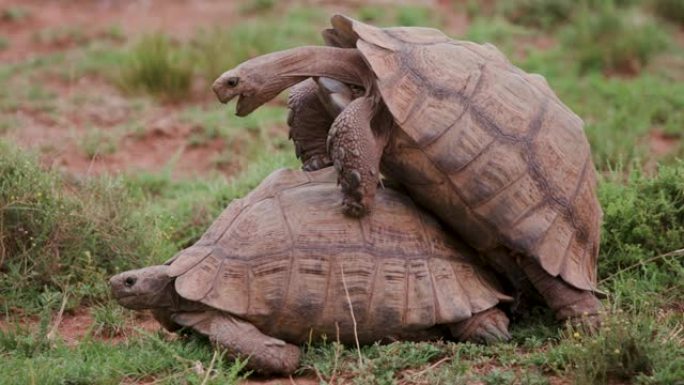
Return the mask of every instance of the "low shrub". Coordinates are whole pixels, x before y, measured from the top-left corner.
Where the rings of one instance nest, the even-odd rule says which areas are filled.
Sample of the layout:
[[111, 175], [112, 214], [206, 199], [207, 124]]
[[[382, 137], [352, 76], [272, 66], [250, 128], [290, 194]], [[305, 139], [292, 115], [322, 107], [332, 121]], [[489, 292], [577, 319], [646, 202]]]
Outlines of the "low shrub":
[[616, 312], [605, 317], [601, 326], [595, 334], [589, 335], [570, 329], [559, 350], [563, 351], [569, 363], [569, 372], [574, 373], [575, 384], [603, 384], [620, 383], [657, 384], [676, 384], [678, 379], [684, 378], [684, 350], [682, 346], [683, 339], [674, 316], [659, 316], [649, 310], [636, 313]]
[[636, 73], [657, 53], [663, 50], [668, 45], [668, 36], [655, 21], [631, 10], [625, 9], [618, 9], [609, 3], [596, 9], [591, 9], [584, 8], [576, 17], [573, 24], [568, 26], [562, 37], [564, 43], [574, 55], [580, 66], [581, 71], [597, 70], [605, 72]]
[[66, 292], [71, 298], [73, 307], [84, 299], [101, 297], [106, 290], [106, 280], [109, 274], [149, 260], [157, 253], [170, 253], [157, 229], [147, 225], [137, 204], [130, 199], [121, 182], [103, 179], [70, 185], [65, 184], [56, 173], [42, 170], [31, 157], [0, 142], [0, 293], [0, 307], [11, 310], [16, 306], [31, 312], [46, 305], [46, 298], [57, 292]]
[[614, 305], [627, 310], [636, 310], [645, 306], [680, 306], [684, 293], [684, 245], [684, 162], [680, 161], [670, 166], [661, 166], [656, 175], [648, 177], [639, 171], [633, 171], [626, 182], [615, 179], [601, 183], [599, 187], [599, 195], [604, 212], [604, 219], [599, 267], [599, 276], [610, 294]]

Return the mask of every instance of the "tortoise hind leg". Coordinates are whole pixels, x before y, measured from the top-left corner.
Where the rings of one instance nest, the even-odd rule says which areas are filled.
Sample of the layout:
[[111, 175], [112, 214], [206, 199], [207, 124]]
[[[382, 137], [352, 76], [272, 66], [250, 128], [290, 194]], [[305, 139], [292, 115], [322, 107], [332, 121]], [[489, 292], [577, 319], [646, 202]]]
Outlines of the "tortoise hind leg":
[[458, 340], [464, 342], [472, 342], [484, 344], [491, 344], [510, 340], [511, 336], [508, 331], [509, 320], [505, 313], [497, 308], [491, 308], [482, 312], [475, 314], [470, 318], [454, 324], [450, 324], [449, 328], [453, 336]]
[[248, 357], [247, 368], [263, 373], [277, 373], [288, 374], [296, 370], [299, 364], [300, 349], [296, 346], [275, 338], [267, 336], [250, 323], [223, 313], [208, 311], [204, 312], [197, 312], [175, 313], [172, 320], [181, 325], [191, 327], [197, 331], [208, 336], [213, 341], [227, 349], [231, 355]]
[[560, 277], [554, 277], [549, 274], [535, 261], [530, 258], [522, 258], [518, 262], [536, 289], [543, 297], [548, 306], [554, 311], [557, 319], [563, 321], [568, 320], [572, 322], [581, 321], [581, 323], [590, 328], [596, 328], [599, 323], [599, 316], [602, 309], [602, 305], [598, 298], [591, 292], [577, 289], [564, 282]]
[[371, 127], [371, 121], [374, 111], [372, 98], [360, 97], [351, 102], [336, 118], [329, 133], [327, 142], [328, 152], [338, 173], [338, 182], [341, 186], [344, 195], [343, 204], [344, 213], [353, 217], [362, 217], [370, 212], [380, 176], [379, 167], [382, 152], [389, 136], [383, 135], [376, 136]]

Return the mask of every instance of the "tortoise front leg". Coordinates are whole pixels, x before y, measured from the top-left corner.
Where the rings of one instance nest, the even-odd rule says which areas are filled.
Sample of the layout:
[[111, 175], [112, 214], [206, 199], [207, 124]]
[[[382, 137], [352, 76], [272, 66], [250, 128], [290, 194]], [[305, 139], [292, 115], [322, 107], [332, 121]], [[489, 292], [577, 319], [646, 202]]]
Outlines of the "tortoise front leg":
[[328, 166], [332, 164], [327, 152], [326, 143], [329, 129], [334, 119], [320, 100], [318, 93], [319, 88], [314, 79], [310, 78], [293, 87], [288, 98], [288, 106], [289, 110], [287, 122], [290, 129], [289, 136], [294, 142], [296, 155], [302, 162], [304, 171], [314, 171]]
[[232, 356], [243, 356], [248, 357], [247, 368], [263, 373], [277, 373], [288, 374], [296, 370], [299, 364], [300, 349], [296, 346], [275, 338], [267, 336], [250, 323], [223, 313], [213, 312], [178, 313], [174, 314], [173, 319], [176, 323], [190, 327], [207, 336], [213, 341], [226, 348]]
[[351, 102], [340, 114], [335, 120], [330, 130], [327, 142], [328, 152], [338, 173], [338, 182], [341, 186], [344, 195], [343, 204], [344, 213], [353, 217], [361, 217], [370, 212], [380, 176], [379, 171], [379, 166], [383, 150], [387, 142], [388, 135], [376, 136], [371, 128], [371, 121], [373, 114], [373, 101], [366, 97], [361, 97]]
[[492, 308], [473, 315], [472, 317], [458, 323], [450, 324], [449, 328], [453, 336], [458, 340], [464, 342], [471, 342], [483, 344], [490, 344], [507, 341], [511, 339], [508, 329], [509, 320], [505, 313], [497, 308]]

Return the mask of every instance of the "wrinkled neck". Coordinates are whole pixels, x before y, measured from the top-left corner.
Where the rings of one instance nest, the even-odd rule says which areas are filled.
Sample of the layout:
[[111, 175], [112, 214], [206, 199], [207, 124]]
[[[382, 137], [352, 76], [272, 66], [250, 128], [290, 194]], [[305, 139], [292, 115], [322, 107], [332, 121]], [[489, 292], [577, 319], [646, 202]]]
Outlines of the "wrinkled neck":
[[260, 58], [272, 68], [271, 72], [274, 77], [270, 83], [281, 91], [310, 77], [329, 77], [345, 83], [364, 87], [370, 90], [373, 79], [373, 75], [358, 49], [352, 48], [343, 48], [319, 46], [304, 46], [273, 53]]
[[171, 280], [163, 289], [156, 293], [151, 301], [152, 308], [176, 308], [180, 298], [175, 289], [173, 280]]

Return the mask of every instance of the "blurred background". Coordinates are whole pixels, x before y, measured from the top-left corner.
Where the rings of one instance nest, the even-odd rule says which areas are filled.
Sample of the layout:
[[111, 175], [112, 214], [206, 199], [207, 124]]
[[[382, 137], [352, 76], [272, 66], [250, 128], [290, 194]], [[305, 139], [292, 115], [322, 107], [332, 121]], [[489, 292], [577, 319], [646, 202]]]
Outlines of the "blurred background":
[[[209, 86], [220, 73], [253, 56], [305, 44], [323, 44], [319, 34], [333, 13], [342, 13], [379, 26], [429, 26], [441, 29], [452, 38], [493, 43], [523, 70], [544, 75], [561, 100], [584, 119], [596, 166], [602, 175], [599, 192], [606, 215], [600, 269], [603, 287], [615, 294], [615, 307], [679, 314], [684, 308], [682, 256], [666, 254], [684, 247], [684, 167], [679, 159], [684, 155], [684, 0], [336, 1], [64, 0], [58, 1], [0, 0], [0, 312], [0, 353], [9, 381], [38, 377], [37, 383], [111, 383], [175, 377], [179, 372], [200, 380], [205, 372], [191, 371], [192, 362], [152, 356], [158, 349], [209, 364], [211, 349], [143, 335], [132, 330], [140, 325], [157, 330], [150, 318], [136, 318], [109, 301], [105, 280], [112, 272], [162, 261], [193, 242], [232, 199], [242, 196], [277, 167], [298, 167], [286, 125], [285, 94], [245, 118], [236, 118], [233, 103], [225, 107], [217, 102]], [[614, 355], [627, 341], [608, 333], [604, 345], [573, 357], [573, 339], [562, 340], [549, 357], [531, 356], [526, 370], [535, 376], [573, 377], [577, 365], [596, 365], [591, 357]], [[621, 367], [628, 373], [649, 373], [651, 383], [684, 376], [684, 365], [657, 371], [652, 361], [673, 362], [674, 353], [640, 331], [625, 335], [650, 341], [647, 365], [630, 355], [596, 370]], [[94, 336], [110, 339], [132, 338], [137, 347], [117, 350], [108, 345], [80, 345], [93, 351], [55, 350], [55, 332], [69, 345]], [[116, 362], [109, 367], [96, 360], [89, 364], [73, 355], [103, 353]], [[418, 355], [420, 366], [447, 352], [428, 347]], [[556, 335], [537, 323], [533, 333], [521, 332], [518, 343], [533, 335]], [[235, 380], [234, 367], [225, 366], [212, 381]], [[667, 326], [670, 318], [634, 318]], [[128, 354], [147, 357], [130, 364]], [[656, 266], [641, 264], [658, 256]], [[666, 343], [684, 341], [680, 333]], [[317, 353], [326, 358], [336, 349]], [[415, 354], [400, 349], [399, 357]]]

